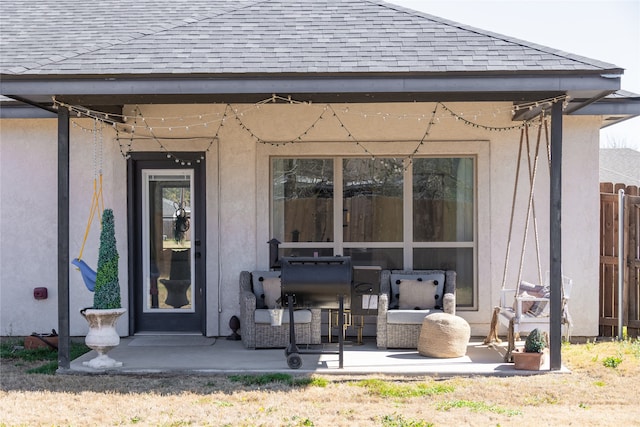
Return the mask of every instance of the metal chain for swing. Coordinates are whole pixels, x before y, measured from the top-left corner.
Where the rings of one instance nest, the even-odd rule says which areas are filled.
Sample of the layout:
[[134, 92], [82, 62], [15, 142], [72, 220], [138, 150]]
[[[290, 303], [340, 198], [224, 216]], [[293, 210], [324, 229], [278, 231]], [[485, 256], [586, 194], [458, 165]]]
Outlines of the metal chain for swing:
[[103, 179], [103, 143], [102, 122], [98, 128], [99, 119], [94, 119], [93, 138], [93, 161], [94, 171], [93, 192], [90, 210], [83, 240], [77, 259], [81, 261], [83, 253], [93, 220], [97, 213], [99, 223], [101, 223], [101, 213], [104, 208], [103, 193], [102, 189]]

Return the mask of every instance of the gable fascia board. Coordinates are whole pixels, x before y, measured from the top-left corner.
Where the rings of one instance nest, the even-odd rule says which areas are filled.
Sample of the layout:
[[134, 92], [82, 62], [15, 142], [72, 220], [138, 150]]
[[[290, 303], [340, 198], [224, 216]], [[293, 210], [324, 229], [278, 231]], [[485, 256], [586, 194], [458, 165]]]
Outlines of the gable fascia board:
[[605, 128], [622, 122], [640, 116], [640, 95], [634, 93], [623, 91], [619, 91], [614, 94], [598, 100], [570, 114], [575, 115], [603, 116], [603, 123], [601, 128]]
[[51, 119], [56, 119], [57, 115], [45, 109], [29, 105], [0, 105], [0, 119], [38, 119], [42, 118]]
[[123, 76], [99, 78], [84, 78], [80, 76], [70, 76], [65, 78], [13, 76], [0, 76], [0, 93], [10, 96], [45, 97], [65, 95], [154, 95], [231, 94], [272, 93], [285, 94], [308, 93], [341, 93], [346, 94], [369, 93], [406, 93], [469, 94], [469, 100], [476, 99], [479, 94], [487, 93], [572, 92], [614, 91], [620, 89], [620, 78], [604, 77], [598, 74], [512, 75], [405, 76], [264, 76], [252, 77], [240, 76], [206, 77], [197, 76], [183, 77], [156, 77], [148, 76], [141, 78]]
[[589, 105], [571, 114], [580, 115], [629, 115], [633, 117], [640, 115], [640, 98], [630, 99], [621, 100], [619, 99], [612, 102], [603, 99]]
[[49, 118], [57, 118], [57, 114], [45, 105], [38, 105], [17, 97], [13, 98], [0, 95], [0, 118], [5, 119], [26, 119]]

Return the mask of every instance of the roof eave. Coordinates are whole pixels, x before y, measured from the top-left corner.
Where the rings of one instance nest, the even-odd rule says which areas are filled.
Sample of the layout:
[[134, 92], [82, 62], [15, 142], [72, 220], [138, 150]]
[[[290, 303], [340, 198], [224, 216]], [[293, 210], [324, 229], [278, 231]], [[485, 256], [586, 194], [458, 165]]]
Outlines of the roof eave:
[[8, 105], [2, 104], [0, 107], [0, 119], [55, 119], [57, 115], [44, 108], [20, 103], [17, 103], [13, 105]]
[[61, 100], [86, 100], [85, 104], [118, 105], [134, 102], [146, 103], [225, 102], [255, 102], [273, 94], [290, 95], [298, 99], [319, 102], [444, 101], [524, 101], [565, 94], [581, 102], [592, 102], [620, 89], [620, 76], [607, 69], [606, 73], [594, 72], [563, 72], [532, 73], [514, 72], [403, 74], [395, 73], [371, 74], [237, 75], [211, 76], [202, 75], [140, 76], [45, 76], [0, 75], [0, 93], [7, 96], [22, 98], [39, 105], [50, 105], [54, 96]]
[[573, 113], [573, 114], [580, 115], [603, 116], [603, 121], [601, 128], [604, 128], [640, 116], [640, 95], [634, 93], [623, 91], [618, 91], [610, 96], [605, 97]]

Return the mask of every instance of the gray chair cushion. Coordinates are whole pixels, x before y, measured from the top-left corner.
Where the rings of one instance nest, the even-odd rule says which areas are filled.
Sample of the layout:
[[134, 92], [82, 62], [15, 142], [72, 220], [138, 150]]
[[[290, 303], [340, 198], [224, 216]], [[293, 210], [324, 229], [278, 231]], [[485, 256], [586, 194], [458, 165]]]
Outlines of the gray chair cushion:
[[[302, 309], [300, 310], [294, 310], [294, 323], [299, 324], [310, 323], [312, 319], [312, 314], [310, 310], [306, 309]], [[271, 324], [271, 317], [268, 309], [256, 309], [255, 314], [255, 323], [260, 324]], [[284, 313], [282, 319], [283, 324], [289, 324], [289, 314], [288, 310], [284, 310]]]
[[387, 323], [392, 324], [412, 324], [421, 325], [425, 317], [430, 314], [443, 312], [442, 310], [434, 309], [428, 310], [389, 310], [387, 313]]

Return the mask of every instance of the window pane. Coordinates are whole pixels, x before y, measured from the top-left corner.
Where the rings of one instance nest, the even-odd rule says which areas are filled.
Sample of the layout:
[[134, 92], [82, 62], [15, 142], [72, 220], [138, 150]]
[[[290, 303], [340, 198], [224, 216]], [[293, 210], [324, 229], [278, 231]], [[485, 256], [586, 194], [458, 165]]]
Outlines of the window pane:
[[333, 242], [333, 160], [327, 159], [273, 159], [272, 166], [272, 235], [282, 242]]
[[352, 265], [357, 266], [379, 266], [383, 269], [403, 269], [403, 250], [400, 248], [344, 248], [344, 256], [351, 256], [352, 260]]
[[456, 305], [459, 307], [469, 307], [473, 306], [473, 274], [474, 270], [473, 259], [473, 248], [416, 248], [414, 251], [414, 270], [432, 269], [455, 270], [457, 274], [456, 283]]
[[355, 158], [343, 160], [343, 189], [344, 193], [343, 232], [344, 242], [402, 242], [403, 182], [403, 164], [402, 159], [389, 158], [367, 159]]
[[473, 242], [474, 180], [474, 163], [472, 158], [418, 158], [413, 160], [413, 231], [414, 241], [421, 242]]

